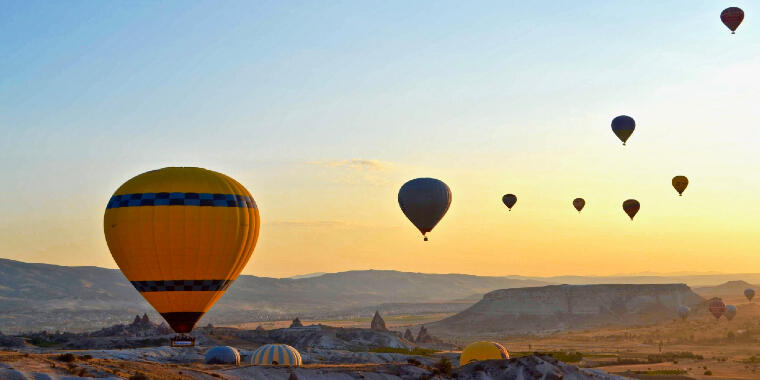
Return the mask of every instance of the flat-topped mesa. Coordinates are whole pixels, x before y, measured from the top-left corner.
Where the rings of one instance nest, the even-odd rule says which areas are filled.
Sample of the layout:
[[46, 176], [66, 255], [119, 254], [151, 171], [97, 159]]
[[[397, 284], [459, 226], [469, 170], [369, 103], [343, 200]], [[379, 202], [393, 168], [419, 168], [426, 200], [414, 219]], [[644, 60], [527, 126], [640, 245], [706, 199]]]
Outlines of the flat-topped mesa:
[[493, 291], [484, 295], [483, 299], [469, 308], [453, 316], [429, 325], [433, 332], [472, 332], [535, 333], [597, 327], [607, 325], [633, 325], [662, 322], [677, 317], [677, 308], [682, 305], [693, 307], [705, 301], [684, 284], [602, 284], [600, 285], [555, 285], [539, 287], [505, 289]]
[[385, 322], [382, 318], [379, 313], [377, 310], [371, 322], [371, 327], [370, 325], [371, 330], [378, 331], [389, 331], [386, 326]]

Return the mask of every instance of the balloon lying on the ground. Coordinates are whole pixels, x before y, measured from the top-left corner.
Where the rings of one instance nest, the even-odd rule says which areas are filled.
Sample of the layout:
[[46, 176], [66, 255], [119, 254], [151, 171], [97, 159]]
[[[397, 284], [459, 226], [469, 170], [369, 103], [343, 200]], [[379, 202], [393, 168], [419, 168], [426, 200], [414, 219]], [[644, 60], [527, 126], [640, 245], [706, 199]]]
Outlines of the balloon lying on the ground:
[[623, 143], [625, 146], [627, 141], [634, 131], [635, 129], [635, 123], [634, 119], [629, 116], [625, 115], [621, 115], [616, 117], [612, 120], [611, 127], [614, 133]]
[[744, 294], [747, 299], [751, 302], [752, 298], [755, 296], [755, 292], [753, 289], [749, 288], [748, 288], [744, 290]]
[[294, 366], [302, 366], [302, 358], [298, 350], [291, 346], [284, 344], [267, 344], [260, 347], [251, 353], [251, 364], [256, 365], [271, 365]]
[[709, 301], [708, 306], [708, 310], [717, 320], [724, 314], [726, 310], [726, 306], [724, 302], [719, 298], [714, 298]]
[[582, 198], [575, 198], [572, 203], [575, 209], [579, 212], [584, 208], [585, 204], [585, 200]]
[[729, 304], [727, 304], [725, 310], [725, 316], [729, 321], [733, 319], [736, 315], [737, 311], [737, 307], [735, 305]]
[[676, 176], [672, 178], [672, 185], [678, 193], [680, 197], [687, 187], [689, 183], [689, 181], [687, 177], [683, 176]]
[[495, 342], [479, 341], [470, 344], [463, 350], [460, 356], [460, 366], [463, 366], [472, 362], [495, 359], [509, 359], [509, 352], [500, 344]]
[[734, 35], [736, 30], [742, 22], [744, 18], [744, 14], [743, 10], [737, 7], [729, 7], [722, 11], [720, 17], [722, 21], [731, 31]]
[[509, 210], [510, 211], [517, 201], [517, 197], [513, 194], [504, 194], [502, 198], [502, 202], [506, 205]]
[[229, 346], [215, 346], [207, 351], [205, 357], [205, 363], [210, 364], [231, 364], [240, 365], [240, 355], [237, 349]]
[[625, 213], [629, 216], [632, 221], [634, 217], [638, 212], [640, 208], [640, 204], [637, 200], [633, 199], [629, 199], [625, 201], [624, 201], [622, 205], [623, 208]]
[[252, 254], [258, 237], [260, 221], [258, 208], [251, 195], [240, 183], [223, 174], [201, 168], [171, 167], [140, 174], [123, 184], [111, 197], [104, 214], [104, 234], [112, 256], [124, 275], [140, 293], [162, 316], [176, 333], [189, 333], [201, 317], [210, 309], [242, 271]]
[[398, 195], [398, 202], [402, 211], [413, 224], [422, 234], [426, 242], [428, 240], [426, 233], [430, 232], [439, 222], [449, 209], [452, 199], [452, 193], [448, 186], [443, 182], [437, 179], [431, 178], [418, 178], [406, 182], [400, 189]]

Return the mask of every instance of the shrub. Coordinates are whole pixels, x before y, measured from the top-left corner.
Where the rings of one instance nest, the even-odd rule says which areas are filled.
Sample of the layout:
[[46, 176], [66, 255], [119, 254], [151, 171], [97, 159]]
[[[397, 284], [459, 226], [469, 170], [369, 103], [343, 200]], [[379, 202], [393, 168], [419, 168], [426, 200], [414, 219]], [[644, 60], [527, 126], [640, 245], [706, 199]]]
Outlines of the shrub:
[[713, 374], [711, 370], [706, 370], [704, 373], [704, 375], [711, 376]]
[[413, 358], [409, 358], [408, 360], [407, 358], [407, 363], [408, 363], [415, 366], [420, 366], [421, 364], [422, 363], [418, 360]]
[[133, 375], [129, 377], [129, 380], [150, 380], [150, 378], [146, 375], [140, 372], [138, 372]]
[[66, 354], [62, 354], [58, 355], [57, 360], [68, 363], [74, 362], [76, 359], [76, 357], [71, 353], [64, 353]]
[[446, 357], [442, 356], [438, 362], [434, 364], [434, 368], [438, 370], [441, 374], [446, 375], [450, 375], [451, 373], [452, 368], [452, 364], [450, 360]]

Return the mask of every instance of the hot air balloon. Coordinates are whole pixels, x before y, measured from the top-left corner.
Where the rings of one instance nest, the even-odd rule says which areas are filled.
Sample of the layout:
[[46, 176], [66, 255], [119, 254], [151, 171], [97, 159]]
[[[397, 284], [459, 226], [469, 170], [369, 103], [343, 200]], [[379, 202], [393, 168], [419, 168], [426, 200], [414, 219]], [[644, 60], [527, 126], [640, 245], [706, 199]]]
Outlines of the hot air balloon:
[[572, 203], [576, 210], [580, 213], [580, 211], [584, 208], [585, 204], [585, 200], [582, 198], [575, 198]]
[[709, 301], [708, 305], [708, 309], [711, 314], [716, 318], [716, 320], [720, 318], [726, 311], [726, 306], [723, 301], [719, 298], [714, 298]]
[[725, 311], [725, 315], [726, 317], [729, 321], [732, 320], [735, 316], [737, 312], [737, 308], [735, 305], [729, 304], [730, 305], [726, 305]]
[[682, 196], [682, 194], [685, 190], [687, 187], [689, 183], [688, 178], [684, 176], [675, 176], [672, 180], [672, 185], [676, 190], [678, 192], [679, 196]]
[[258, 208], [251, 195], [241, 184], [226, 175], [201, 168], [181, 167], [170, 167], [143, 173], [129, 180], [116, 190], [107, 205], [104, 217], [104, 234], [112, 256], [124, 275], [140, 293], [161, 315], [176, 333], [189, 333], [201, 317], [210, 309], [242, 271], [253, 252], [258, 236], [260, 221]]
[[681, 305], [678, 309], [677, 312], [680, 318], [685, 321], [687, 319], [690, 312], [691, 311], [689, 307], [685, 305]]
[[443, 182], [437, 179], [431, 178], [418, 178], [406, 182], [400, 189], [398, 195], [398, 202], [403, 212], [407, 217], [419, 230], [423, 235], [425, 241], [429, 240], [425, 235], [432, 230], [448, 211], [452, 199], [452, 195], [448, 186]]
[[509, 359], [510, 357], [508, 351], [500, 344], [495, 342], [479, 341], [470, 344], [463, 350], [460, 356], [460, 366], [466, 365], [472, 362], [497, 359]]
[[250, 360], [252, 365], [258, 366], [275, 365], [290, 366], [294, 367], [302, 365], [302, 357], [297, 349], [291, 346], [284, 344], [266, 344], [261, 346], [251, 353]]
[[744, 290], [744, 294], [747, 299], [748, 299], [750, 303], [755, 294], [755, 292], [753, 289], [749, 288], [748, 288]]
[[513, 194], [504, 194], [502, 198], [503, 203], [508, 207], [509, 211], [511, 211], [511, 208], [516, 204], [517, 200], [516, 196]]
[[640, 205], [638, 201], [634, 199], [629, 199], [625, 201], [624, 201], [622, 205], [623, 208], [625, 212], [630, 218], [632, 220], [639, 210], [640, 209]]
[[729, 7], [722, 11], [720, 17], [722, 22], [731, 30], [731, 34], [735, 34], [735, 31], [739, 26], [743, 20], [744, 16], [743, 10], [737, 7]]
[[625, 146], [627, 139], [631, 136], [634, 131], [635, 127], [635, 123], [634, 119], [630, 117], [625, 115], [621, 115], [614, 118], [611, 124], [612, 129], [615, 134], [623, 143]]

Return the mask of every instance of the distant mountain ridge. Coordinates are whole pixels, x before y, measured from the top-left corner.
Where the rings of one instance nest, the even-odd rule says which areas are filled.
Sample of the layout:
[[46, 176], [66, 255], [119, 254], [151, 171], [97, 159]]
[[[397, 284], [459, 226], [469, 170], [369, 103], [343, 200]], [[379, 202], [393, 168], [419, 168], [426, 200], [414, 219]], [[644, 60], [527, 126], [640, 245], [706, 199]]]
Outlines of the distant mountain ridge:
[[[503, 288], [546, 285], [543, 281], [455, 274], [429, 274], [392, 271], [366, 270], [324, 274], [320, 276], [296, 279], [280, 279], [241, 275], [201, 323], [234, 323], [289, 318], [296, 315], [315, 317], [339, 317], [356, 314], [357, 310], [369, 310], [383, 304], [403, 304], [403, 310], [414, 311], [413, 303], [422, 303], [423, 310], [431, 309], [430, 303], [450, 301]], [[44, 328], [77, 329], [81, 327], [100, 327], [127, 319], [138, 313], [148, 312], [157, 318], [148, 304], [118, 270], [93, 267], [70, 267], [45, 264], [27, 263], [0, 258], [0, 324], [4, 332]]]

